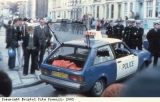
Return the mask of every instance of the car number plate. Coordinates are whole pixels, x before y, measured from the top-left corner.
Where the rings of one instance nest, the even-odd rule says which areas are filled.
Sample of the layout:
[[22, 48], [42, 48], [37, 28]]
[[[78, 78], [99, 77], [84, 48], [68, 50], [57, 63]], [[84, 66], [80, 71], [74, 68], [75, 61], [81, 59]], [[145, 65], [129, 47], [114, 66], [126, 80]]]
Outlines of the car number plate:
[[64, 79], [68, 78], [68, 74], [66, 74], [61, 72], [53, 71], [52, 74], [54, 76], [62, 78], [66, 78]]

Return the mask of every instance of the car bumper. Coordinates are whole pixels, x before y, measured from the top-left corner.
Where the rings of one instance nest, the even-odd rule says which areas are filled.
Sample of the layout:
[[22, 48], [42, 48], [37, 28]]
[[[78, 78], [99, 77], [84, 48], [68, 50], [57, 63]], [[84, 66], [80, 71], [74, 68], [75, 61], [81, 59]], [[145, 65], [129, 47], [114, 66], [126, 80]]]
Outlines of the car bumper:
[[40, 79], [45, 82], [50, 84], [54, 86], [54, 85], [62, 88], [68, 90], [68, 88], [72, 90], [75, 90], [75, 92], [85, 92], [86, 88], [87, 88], [87, 84], [81, 84], [67, 81], [58, 79], [56, 78], [51, 77], [43, 75], [40, 75]]

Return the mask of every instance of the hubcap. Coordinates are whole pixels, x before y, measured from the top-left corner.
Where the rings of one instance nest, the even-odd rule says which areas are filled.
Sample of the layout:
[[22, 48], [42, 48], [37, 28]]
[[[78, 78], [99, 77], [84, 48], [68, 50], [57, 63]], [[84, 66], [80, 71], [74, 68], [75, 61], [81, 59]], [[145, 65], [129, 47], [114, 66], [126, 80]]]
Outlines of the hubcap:
[[103, 82], [102, 81], [98, 81], [95, 83], [94, 90], [96, 94], [101, 94], [103, 90]]

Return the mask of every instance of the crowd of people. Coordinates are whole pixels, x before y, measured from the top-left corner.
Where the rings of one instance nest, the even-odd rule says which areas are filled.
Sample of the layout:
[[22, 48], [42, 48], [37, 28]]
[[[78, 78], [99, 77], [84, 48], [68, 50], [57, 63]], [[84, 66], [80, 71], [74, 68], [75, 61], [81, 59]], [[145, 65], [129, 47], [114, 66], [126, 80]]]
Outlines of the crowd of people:
[[[142, 50], [143, 42], [144, 29], [149, 27], [148, 26], [146, 19], [143, 25], [143, 21], [141, 20], [130, 19], [126, 18], [125, 23], [126, 24], [122, 23], [125, 22], [121, 19], [116, 20], [115, 22], [112, 20], [111, 20], [106, 23], [104, 23], [104, 19], [100, 20], [98, 19], [95, 24], [94, 19], [93, 17], [93, 20], [90, 21], [93, 23], [93, 21], [96, 26], [91, 25], [91, 29], [97, 29], [95, 30], [100, 31], [103, 27], [106, 31], [106, 36], [107, 34], [108, 38], [114, 38], [122, 40], [129, 48], [134, 49]], [[148, 49], [154, 57], [154, 64], [156, 67], [158, 60], [159, 55], [160, 57], [160, 47], [159, 49], [160, 43], [160, 25], [160, 21], [158, 20], [157, 20], [153, 22], [153, 28], [148, 31], [146, 37], [149, 43], [149, 47]], [[116, 23], [118, 24], [115, 24]]]
[[[21, 19], [23, 18], [17, 18], [12, 21], [13, 20], [9, 20], [7, 26], [6, 24], [2, 25], [6, 28], [6, 48], [10, 48], [17, 52], [15, 57], [9, 57], [8, 61], [8, 65], [10, 70], [18, 70], [15, 65], [16, 61], [16, 56], [18, 60], [18, 67], [20, 68], [24, 67], [23, 70], [23, 74], [24, 76], [28, 75], [29, 70], [29, 61], [31, 55], [31, 67], [30, 74], [35, 74], [35, 70], [39, 70], [39, 67], [43, 60], [44, 54], [49, 42], [50, 42], [53, 37], [53, 35], [51, 31], [48, 26], [51, 26], [49, 22], [47, 26], [43, 18], [39, 19], [39, 25], [35, 27], [33, 26], [28, 26], [26, 22], [27, 22], [27, 18]], [[99, 18], [95, 23], [94, 17], [93, 19], [92, 17], [90, 25], [91, 29], [95, 29], [98, 31], [105, 27], [106, 31], [106, 35], [110, 38], [114, 38], [122, 40], [129, 48], [134, 49], [142, 50], [142, 45], [143, 45], [142, 41], [143, 39], [144, 29], [142, 26], [142, 20], [127, 19], [125, 27], [122, 23], [123, 21], [120, 19], [116, 20], [116, 25], [113, 24], [115, 23], [112, 19], [108, 22], [104, 22], [104, 19], [100, 20]], [[148, 49], [154, 57], [154, 59], [153, 63], [156, 68], [158, 62], [158, 58], [160, 55], [160, 22], [156, 20], [153, 24], [153, 29], [149, 30], [147, 34], [147, 38], [149, 43], [149, 47]], [[128, 87], [122, 84], [114, 84], [106, 89], [102, 95], [102, 97], [116, 96], [120, 96], [121, 92]], [[8, 88], [8, 93], [0, 93], [0, 95], [5, 96], [9, 96], [11, 92], [11, 88], [10, 88], [12, 84], [10, 81], [11, 81], [5, 73], [0, 71], [0, 79], [4, 79], [3, 75], [7, 78], [8, 82], [7, 82], [9, 86], [7, 86]], [[129, 91], [131, 94], [130, 88], [126, 91], [126, 93], [121, 94], [123, 96], [135, 96], [138, 94], [132, 94], [133, 95], [128, 94]], [[132, 81], [128, 83], [129, 87], [133, 87], [133, 86], [134, 85], [129, 83], [134, 83], [138, 81], [134, 79], [132, 79]], [[0, 86], [4, 84], [3, 80], [0, 80]], [[143, 76], [144, 72], [143, 72], [141, 77], [145, 79], [146, 77]], [[1, 88], [0, 87], [0, 91], [4, 92], [5, 91]], [[158, 75], [156, 71], [152, 71], [155, 73]], [[140, 91], [138, 90], [131, 90], [132, 91]], [[84, 23], [79, 21], [79, 23]], [[51, 43], [49, 43], [49, 47], [50, 45]], [[141, 86], [137, 86], [138, 88]], [[2, 81], [3, 84], [1, 84]], [[54, 45], [53, 43], [52, 46]], [[150, 95], [149, 93], [148, 96]]]
[[[34, 25], [27, 25], [27, 18], [21, 19], [23, 18], [17, 18], [13, 20], [14, 21], [10, 20], [9, 19], [8, 24], [4, 24], [4, 26], [6, 29], [6, 48], [11, 49], [16, 53], [15, 56], [9, 57], [8, 61], [8, 65], [10, 70], [17, 70], [23, 67], [23, 74], [24, 76], [28, 75], [29, 62], [30, 56], [31, 58], [31, 67], [30, 74], [35, 74], [35, 70], [39, 70], [40, 64], [42, 63], [46, 48], [51, 45], [52, 45], [53, 47], [53, 43], [51, 44], [51, 40], [53, 33], [52, 35], [51, 29], [47, 26], [52, 26], [48, 23], [46, 24], [44, 19], [43, 18], [39, 19], [39, 25], [38, 25], [34, 27]], [[16, 66], [16, 56], [18, 60], [18, 69]]]

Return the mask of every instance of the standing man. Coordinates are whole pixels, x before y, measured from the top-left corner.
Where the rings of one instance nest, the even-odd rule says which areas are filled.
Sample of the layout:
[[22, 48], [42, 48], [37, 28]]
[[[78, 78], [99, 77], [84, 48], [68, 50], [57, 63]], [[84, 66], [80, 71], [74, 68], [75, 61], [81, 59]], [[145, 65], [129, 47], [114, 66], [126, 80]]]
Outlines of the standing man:
[[[14, 50], [14, 52], [19, 45], [17, 35], [18, 35], [17, 30], [17, 28], [19, 25], [18, 19], [14, 19], [13, 24], [14, 25], [9, 28], [8, 29], [8, 46]], [[9, 63], [8, 61], [9, 69], [11, 69], [11, 70], [15, 69], [15, 66], [16, 56], [14, 57], [9, 57], [9, 61], [8, 59]]]
[[18, 18], [19, 26], [17, 28], [17, 32], [18, 36], [17, 34], [18, 42], [19, 46], [17, 48], [17, 52], [18, 66], [20, 68], [22, 68], [22, 42], [23, 44], [22, 37], [22, 22], [23, 22], [22, 18]]
[[101, 29], [101, 25], [102, 25], [99, 18], [98, 17], [96, 27], [96, 31], [100, 31]]
[[157, 66], [158, 58], [160, 54], [160, 28], [159, 30], [160, 23], [157, 21], [155, 21], [154, 24], [154, 28], [150, 30], [149, 31], [147, 34], [147, 39], [149, 43], [149, 48], [148, 49], [152, 54], [154, 57], [153, 65], [156, 66]]
[[123, 36], [124, 26], [122, 24], [122, 20], [118, 20], [117, 22], [119, 23], [115, 26], [115, 31], [114, 29], [115, 33], [115, 38], [120, 39], [121, 40]]
[[[25, 35], [27, 35], [28, 34], [28, 26], [27, 23], [26, 23], [28, 19], [26, 18], [24, 18], [22, 23], [22, 40], [24, 40]], [[22, 47], [23, 48], [22, 67], [24, 65], [24, 59], [25, 59], [24, 56], [25, 55], [25, 50], [24, 47]], [[24, 42], [24, 41], [23, 41]]]
[[[42, 63], [44, 54], [45, 54], [46, 47], [46, 43], [50, 40], [51, 36], [50, 32], [48, 28], [45, 24], [45, 21], [42, 17], [39, 21], [40, 25], [35, 27], [34, 35], [35, 33], [36, 37], [37, 35], [39, 39], [39, 43], [40, 45], [38, 54], [39, 58], [39, 62], [38, 60], [39, 63], [39, 67], [41, 63]], [[39, 70], [39, 68], [35, 68], [38, 70]]]
[[106, 29], [106, 33], [108, 36], [108, 38], [115, 38], [115, 33], [114, 32], [115, 28], [113, 24], [113, 20], [110, 20], [109, 23], [109, 25]]
[[132, 35], [133, 33], [132, 38], [132, 49], [136, 49], [137, 46], [138, 48], [138, 50], [142, 50], [142, 37], [144, 33], [144, 30], [145, 29], [141, 28], [141, 22], [142, 21], [138, 20], [136, 22], [136, 27], [134, 29]]
[[22, 23], [23, 29], [23, 30], [22, 38], [24, 38], [27, 33], [28, 35], [28, 26], [26, 22], [27, 22], [27, 18], [24, 18]]
[[134, 23], [135, 21], [131, 19], [128, 19], [128, 24], [129, 24], [126, 28], [125, 26], [124, 33], [123, 40], [128, 47], [131, 48], [132, 48], [132, 36], [130, 35], [134, 35], [131, 33], [133, 33], [133, 29], [134, 29], [133, 25], [133, 21]]
[[37, 50], [38, 52], [39, 46], [39, 42], [38, 37], [34, 35], [34, 27], [30, 26], [29, 25], [28, 30], [29, 33], [25, 36], [23, 45], [25, 49], [25, 61], [24, 65], [23, 74], [24, 76], [28, 75], [28, 69], [30, 56], [31, 54], [31, 71], [30, 72], [31, 74], [35, 74], [35, 57]]

